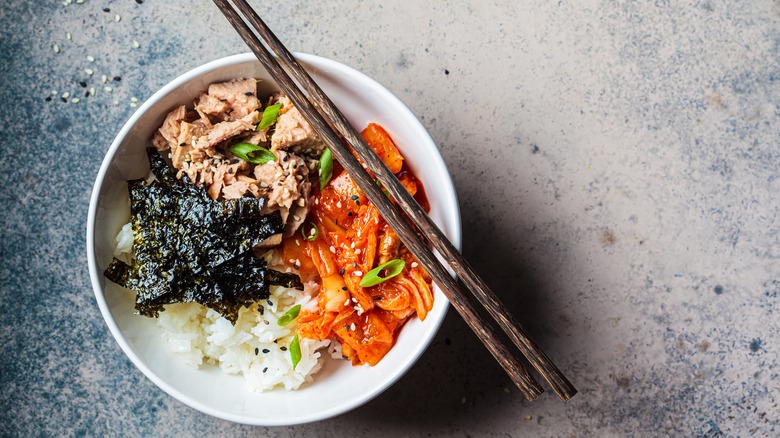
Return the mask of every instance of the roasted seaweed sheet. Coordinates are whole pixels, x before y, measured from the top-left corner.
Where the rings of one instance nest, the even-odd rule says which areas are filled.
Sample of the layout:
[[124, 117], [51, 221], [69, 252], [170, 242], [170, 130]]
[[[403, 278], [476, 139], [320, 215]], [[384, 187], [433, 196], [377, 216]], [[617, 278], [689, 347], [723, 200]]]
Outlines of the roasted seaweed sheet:
[[157, 177], [154, 181], [136, 180], [128, 182], [134, 240], [135, 261], [129, 265], [115, 258], [103, 274], [113, 282], [137, 292], [135, 309], [142, 315], [156, 317], [166, 304], [194, 301], [216, 310], [232, 322], [236, 321], [239, 309], [269, 296], [269, 284], [303, 289], [299, 276], [268, 269], [264, 260], [254, 257], [251, 248], [271, 236], [284, 231], [284, 225], [279, 211], [262, 216], [264, 198], [246, 198], [213, 201], [203, 188], [192, 184], [185, 175], [181, 180], [176, 178], [174, 171], [154, 147], [147, 150], [152, 172]]

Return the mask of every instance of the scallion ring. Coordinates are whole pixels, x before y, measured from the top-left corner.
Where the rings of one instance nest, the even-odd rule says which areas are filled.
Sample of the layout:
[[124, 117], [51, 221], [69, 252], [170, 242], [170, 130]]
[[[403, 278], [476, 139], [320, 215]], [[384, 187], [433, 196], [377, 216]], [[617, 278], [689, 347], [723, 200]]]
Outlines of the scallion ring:
[[332, 175], [333, 160], [332, 153], [327, 147], [323, 152], [320, 158], [319, 163], [320, 187], [322, 190], [330, 180]]
[[301, 309], [301, 305], [299, 304], [290, 309], [282, 315], [281, 315], [277, 321], [278, 326], [286, 326], [295, 319], [298, 315]]
[[308, 241], [313, 241], [317, 238], [318, 234], [318, 228], [316, 224], [312, 222], [308, 222], [312, 227], [310, 232], [308, 236], [305, 231], [305, 227], [301, 226], [301, 233], [304, 239]]
[[[393, 259], [376, 267], [364, 275], [360, 283], [360, 287], [369, 287], [374, 286], [400, 274], [404, 268], [406, 263], [404, 260], [398, 259]], [[379, 275], [385, 270], [387, 270], [387, 274], [384, 278]]]
[[260, 146], [254, 144], [243, 142], [241, 142], [234, 145], [229, 148], [230, 152], [237, 157], [245, 161], [258, 165], [277, 160], [276, 159], [276, 155], [272, 152]]
[[271, 126], [276, 123], [282, 104], [277, 104], [268, 106], [264, 109], [261, 120], [257, 126], [256, 130], [259, 131], [267, 128]]
[[289, 349], [293, 367], [294, 370], [300, 361], [302, 356], [300, 347], [299, 338], [297, 334], [296, 334], [293, 339], [289, 346]]

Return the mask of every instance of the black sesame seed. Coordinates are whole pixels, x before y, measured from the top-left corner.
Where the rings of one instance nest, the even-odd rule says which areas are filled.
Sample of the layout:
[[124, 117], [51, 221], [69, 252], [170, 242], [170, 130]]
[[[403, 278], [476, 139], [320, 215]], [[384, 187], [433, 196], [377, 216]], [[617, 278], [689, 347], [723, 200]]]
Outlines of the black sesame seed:
[[343, 286], [342, 289], [343, 290], [345, 291], [349, 289], [345, 286]]
[[379, 301], [383, 299], [383, 297], [381, 296], [374, 296], [373, 299], [375, 301]]
[[119, 82], [117, 81], [121, 81], [121, 77], [119, 76], [115, 76], [114, 75], [113, 80]]
[[245, 96], [251, 96], [255, 93], [249, 92], [245, 92], [245, 94], [244, 92]]
[[277, 342], [278, 344], [278, 339], [276, 339], [272, 342], [276, 344]]
[[185, 146], [186, 144], [186, 142], [183, 142], [179, 143], [180, 148], [181, 146]]
[[255, 348], [254, 351], [255, 355], [258, 355], [259, 353], [259, 348]]
[[360, 206], [361, 205], [359, 200], [357, 200], [355, 201], [356, 205]]
[[107, 13], [109, 13], [111, 11], [110, 8], [106, 7], [105, 6], [102, 10]]
[[445, 344], [449, 346], [450, 344], [451, 346], [451, 340], [449, 338], [445, 338]]
[[80, 81], [79, 84], [82, 88], [86, 88], [87, 87], [87, 83], [84, 81]]
[[45, 101], [49, 102], [52, 101], [52, 97], [51, 96], [47, 96], [45, 99]]
[[265, 373], [267, 372], [268, 368], [269, 367], [265, 367], [262, 372]]
[[69, 101], [65, 98], [61, 98], [61, 101], [66, 103]]
[[293, 266], [296, 270], [300, 268], [301, 267], [297, 264], [294, 264]]
[[138, 5], [143, 4], [144, 1], [142, 0], [135, 0]]
[[344, 355], [342, 355], [342, 359], [347, 360], [349, 359]]
[[231, 164], [237, 164], [239, 163], [239, 159], [235, 158], [237, 159], [233, 159], [231, 162]]
[[348, 331], [350, 330], [350, 325], [348, 324], [345, 326], [345, 330]]
[[269, 306], [273, 306], [273, 302], [269, 299], [268, 298], [267, 302]]
[[353, 214], [351, 211], [346, 214], [351, 217]]
[[233, 168], [228, 168], [227, 172], [229, 173], [227, 174], [233, 174]]
[[340, 269], [339, 273], [340, 275], [344, 275], [345, 271], [345, 269], [343, 268], [341, 269]]
[[281, 349], [279, 350], [283, 351], [287, 351], [287, 348], [283, 346], [279, 348]]
[[89, 97], [90, 93], [89, 91], [86, 91], [84, 97], [86, 97], [84, 98]]
[[352, 195], [351, 198], [352, 200], [356, 200], [360, 197], [357, 195]]
[[265, 354], [269, 353], [271, 351], [268, 349], [264, 349], [261, 351]]
[[260, 315], [264, 315], [264, 307], [260, 306], [259, 306], [258, 310], [260, 314]]

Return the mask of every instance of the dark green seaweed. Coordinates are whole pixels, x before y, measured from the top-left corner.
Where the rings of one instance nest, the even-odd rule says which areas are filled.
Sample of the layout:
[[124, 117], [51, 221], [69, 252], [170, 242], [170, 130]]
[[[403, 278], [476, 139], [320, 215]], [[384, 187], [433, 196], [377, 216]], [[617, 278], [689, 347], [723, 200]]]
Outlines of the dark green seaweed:
[[230, 200], [212, 200], [203, 188], [190, 183], [186, 176], [177, 179], [173, 170], [154, 148], [147, 149], [154, 181], [136, 180], [128, 182], [134, 238], [135, 259], [131, 266], [115, 258], [105, 271], [106, 278], [120, 285], [137, 291], [136, 309], [141, 315], [156, 317], [166, 304], [185, 302], [197, 302], [217, 311], [232, 322], [236, 321], [239, 309], [269, 296], [269, 284], [303, 289], [298, 275], [267, 269], [266, 262], [253, 256], [251, 250], [255, 245], [285, 229], [279, 212], [261, 215], [265, 199], [246, 197]]

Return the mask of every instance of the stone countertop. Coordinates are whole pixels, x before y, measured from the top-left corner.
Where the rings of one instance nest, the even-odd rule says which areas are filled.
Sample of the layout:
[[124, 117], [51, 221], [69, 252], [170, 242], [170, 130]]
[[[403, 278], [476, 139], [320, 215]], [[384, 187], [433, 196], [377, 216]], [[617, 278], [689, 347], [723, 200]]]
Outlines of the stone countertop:
[[581, 391], [567, 404], [548, 393], [527, 404], [456, 313], [451, 311], [429, 350], [399, 382], [370, 403], [339, 417], [297, 427], [259, 428], [234, 424], [201, 414], [165, 394], [133, 367], [111, 336], [95, 302], [86, 265], [85, 228], [90, 192], [100, 163], [114, 136], [140, 103], [168, 81], [203, 62], [247, 50], [211, 2], [109, 1], [38, 2], [11, 0], [0, 11], [1, 133], [2, 263], [0, 267], [0, 435], [225, 436], [623, 436], [627, 435], [770, 436], [780, 435], [780, 178], [780, 3], [768, 0], [640, 1], [380, 1], [276, 2], [262, 15], [290, 49], [330, 57], [365, 72], [390, 89], [416, 113], [439, 146], [453, 176], [463, 212], [464, 253]]

